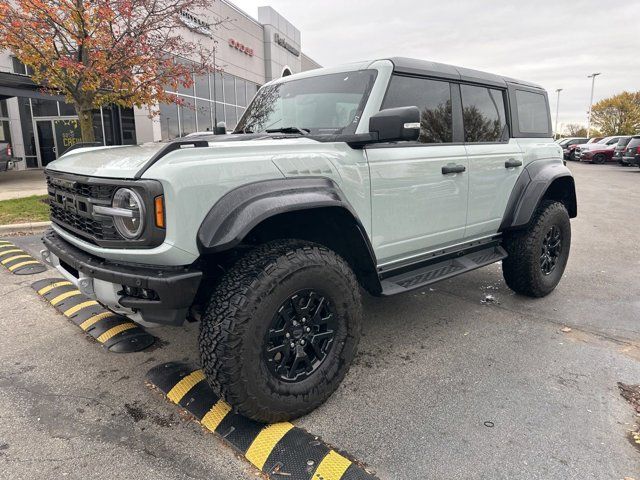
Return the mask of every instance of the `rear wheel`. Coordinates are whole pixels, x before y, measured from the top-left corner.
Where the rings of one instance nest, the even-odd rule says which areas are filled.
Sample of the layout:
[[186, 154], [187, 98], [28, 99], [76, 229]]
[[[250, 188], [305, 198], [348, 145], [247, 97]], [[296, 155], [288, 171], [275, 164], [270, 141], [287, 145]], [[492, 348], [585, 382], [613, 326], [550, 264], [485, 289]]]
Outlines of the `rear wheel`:
[[606, 155], [602, 154], [596, 154], [593, 158], [592, 163], [599, 164], [604, 164], [606, 161]]
[[344, 377], [355, 354], [360, 333], [361, 305], [358, 282], [347, 263], [335, 253], [317, 244], [295, 240], [283, 240], [262, 245], [242, 258], [220, 281], [203, 316], [200, 333], [200, 346], [202, 365], [212, 388], [239, 412], [257, 421], [274, 422], [288, 420], [309, 412], [323, 403], [336, 389]]
[[517, 293], [533, 297], [543, 297], [553, 291], [561, 279], [568, 260], [571, 240], [571, 230], [569, 216], [566, 209], [562, 203], [554, 201], [544, 201], [537, 210], [530, 224], [525, 230], [506, 233], [504, 245], [509, 255], [503, 262], [503, 276], [508, 286]]

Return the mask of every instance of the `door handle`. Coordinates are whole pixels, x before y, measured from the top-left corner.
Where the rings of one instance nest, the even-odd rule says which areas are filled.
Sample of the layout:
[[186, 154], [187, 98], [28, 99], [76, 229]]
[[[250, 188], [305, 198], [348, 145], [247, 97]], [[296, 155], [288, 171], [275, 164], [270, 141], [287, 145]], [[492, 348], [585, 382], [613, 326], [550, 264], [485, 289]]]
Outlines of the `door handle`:
[[505, 168], [513, 168], [517, 167], [522, 166], [523, 163], [522, 160], [513, 158], [509, 158], [505, 163]]
[[454, 173], [461, 173], [466, 171], [466, 166], [462, 165], [449, 164], [444, 166], [443, 166], [441, 170], [443, 175]]

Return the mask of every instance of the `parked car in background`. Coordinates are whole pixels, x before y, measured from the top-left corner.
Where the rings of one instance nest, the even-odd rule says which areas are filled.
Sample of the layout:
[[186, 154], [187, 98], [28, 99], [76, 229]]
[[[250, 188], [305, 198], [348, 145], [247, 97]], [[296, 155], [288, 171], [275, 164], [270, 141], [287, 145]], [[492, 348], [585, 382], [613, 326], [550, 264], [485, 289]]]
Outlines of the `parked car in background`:
[[623, 154], [625, 150], [627, 145], [632, 138], [632, 136], [622, 136], [618, 141], [614, 149], [613, 160], [614, 160], [623, 165], [629, 165], [623, 161]]
[[14, 160], [12, 154], [12, 148], [10, 143], [6, 142], [0, 142], [0, 172], [7, 171], [13, 169], [14, 165]]
[[563, 155], [565, 160], [574, 160], [574, 156], [575, 148], [579, 145], [587, 143], [589, 139], [585, 137], [569, 137], [571, 138], [566, 138], [559, 142], [559, 144], [563, 150]]
[[635, 136], [631, 137], [624, 151], [623, 155], [622, 160], [625, 164], [632, 165], [636, 165], [640, 167], [640, 134]]
[[575, 153], [575, 159], [582, 162], [587, 162], [601, 164], [613, 160], [613, 152], [618, 140], [622, 137], [618, 136], [610, 136], [602, 139], [595, 143], [587, 143], [576, 148]]

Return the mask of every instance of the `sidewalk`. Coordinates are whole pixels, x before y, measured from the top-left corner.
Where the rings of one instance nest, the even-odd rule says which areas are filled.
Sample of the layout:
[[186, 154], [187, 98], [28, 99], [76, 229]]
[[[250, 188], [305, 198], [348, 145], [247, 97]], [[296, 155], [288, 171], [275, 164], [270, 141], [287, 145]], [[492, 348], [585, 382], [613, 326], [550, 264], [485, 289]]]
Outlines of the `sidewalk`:
[[47, 189], [44, 177], [43, 170], [29, 170], [2, 172], [0, 174], [0, 201], [5, 200], [26, 197], [34, 195], [47, 195]]

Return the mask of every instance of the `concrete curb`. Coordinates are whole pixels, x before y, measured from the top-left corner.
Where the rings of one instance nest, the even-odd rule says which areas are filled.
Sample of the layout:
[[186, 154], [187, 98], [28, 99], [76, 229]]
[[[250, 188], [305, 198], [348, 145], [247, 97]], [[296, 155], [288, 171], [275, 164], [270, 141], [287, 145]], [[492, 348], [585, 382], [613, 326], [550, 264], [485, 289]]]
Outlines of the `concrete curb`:
[[12, 224], [4, 225], [0, 225], [0, 235], [7, 235], [25, 233], [39, 233], [45, 231], [51, 224], [50, 220], [43, 222], [35, 222]]

